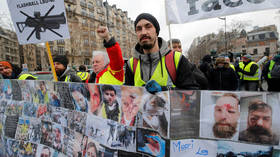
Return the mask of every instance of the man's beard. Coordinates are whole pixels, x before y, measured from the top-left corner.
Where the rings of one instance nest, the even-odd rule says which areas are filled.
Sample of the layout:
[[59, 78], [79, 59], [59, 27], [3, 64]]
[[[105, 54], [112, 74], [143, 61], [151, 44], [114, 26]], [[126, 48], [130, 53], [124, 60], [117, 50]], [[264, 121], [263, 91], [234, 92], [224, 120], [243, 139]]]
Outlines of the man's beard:
[[213, 130], [212, 128], [215, 137], [222, 138], [232, 138], [235, 133], [236, 133], [237, 123], [231, 124], [221, 125], [221, 123], [220, 122], [216, 122], [213, 127]]
[[257, 135], [255, 136], [264, 135], [271, 136], [271, 131], [270, 131], [267, 129], [260, 126], [252, 126], [247, 129], [249, 133], [250, 132], [252, 134]]
[[57, 69], [56, 72], [57, 76], [60, 76], [64, 73], [65, 69], [61, 70], [63, 69]]
[[274, 140], [273, 137], [272, 132], [269, 130], [260, 126], [253, 126], [251, 127], [250, 127], [246, 130], [252, 135], [254, 136], [253, 141], [256, 142], [266, 144], [272, 144], [270, 143]]
[[150, 44], [146, 43], [140, 44], [141, 47], [146, 50], [149, 50], [153, 48], [156, 42], [156, 39], [154, 42]]

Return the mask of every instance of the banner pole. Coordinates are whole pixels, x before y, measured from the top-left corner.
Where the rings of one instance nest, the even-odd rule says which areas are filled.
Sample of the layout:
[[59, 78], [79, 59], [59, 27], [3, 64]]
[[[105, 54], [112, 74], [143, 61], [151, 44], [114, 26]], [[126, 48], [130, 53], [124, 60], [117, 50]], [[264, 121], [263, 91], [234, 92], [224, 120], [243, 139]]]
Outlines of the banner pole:
[[171, 35], [171, 25], [168, 20], [167, 11], [166, 0], [164, 0], [165, 11], [166, 21], [166, 22], [168, 26], [169, 35], [169, 39], [170, 43], [169, 42], [170, 48], [171, 50], [173, 48], [171, 38], [172, 40]]
[[48, 42], [44, 43], [46, 44], [47, 52], [49, 60], [49, 64], [50, 63], [53, 76], [55, 82], [56, 81], [57, 82], [58, 81], [54, 66], [53, 60], [50, 49], [49, 44]]

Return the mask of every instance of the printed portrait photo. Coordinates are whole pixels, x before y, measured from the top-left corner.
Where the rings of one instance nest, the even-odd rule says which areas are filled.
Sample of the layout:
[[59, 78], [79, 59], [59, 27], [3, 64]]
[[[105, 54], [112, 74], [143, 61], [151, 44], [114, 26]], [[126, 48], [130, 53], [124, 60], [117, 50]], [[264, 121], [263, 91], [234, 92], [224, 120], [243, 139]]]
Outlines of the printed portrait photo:
[[87, 119], [86, 113], [73, 110], [68, 113], [68, 127], [71, 129], [83, 134], [85, 133], [86, 125], [86, 117]]
[[23, 102], [23, 115], [27, 117], [34, 117], [34, 119], [37, 115], [38, 104], [32, 102], [24, 101]]
[[90, 94], [87, 85], [79, 83], [71, 83], [73, 84], [69, 84], [70, 91], [72, 99], [73, 102], [75, 106], [75, 110], [83, 112], [88, 112], [89, 103], [90, 99]]
[[30, 131], [29, 133], [30, 120], [28, 119], [19, 118], [18, 124], [16, 132], [16, 139], [19, 140], [23, 140], [28, 141], [29, 139], [29, 135]]
[[5, 110], [5, 115], [8, 116], [21, 116], [22, 114], [23, 107], [23, 103], [19, 101], [15, 101], [11, 100], [13, 101], [8, 101], [8, 103]]
[[39, 144], [37, 148], [37, 153], [36, 157], [53, 157], [54, 149], [50, 147], [43, 145]]
[[46, 121], [51, 121], [51, 115], [52, 109], [50, 105], [46, 104], [38, 104], [37, 113], [37, 118], [41, 118], [39, 119]]
[[34, 84], [35, 90], [33, 91], [34, 93], [32, 95], [33, 99], [33, 103], [42, 104], [49, 104], [49, 89], [47, 87], [47, 80], [46, 82], [44, 81], [35, 81]]
[[83, 135], [77, 132], [73, 135], [76, 135], [73, 137], [75, 137], [73, 141], [72, 142], [73, 153], [73, 157], [82, 157], [86, 155], [86, 151], [88, 140], [88, 136]]
[[32, 93], [34, 93], [33, 89], [34, 90], [35, 90], [34, 85], [34, 81], [26, 80], [20, 80], [22, 81], [18, 81], [19, 87], [21, 88], [22, 98], [23, 101], [31, 102], [32, 104], [33, 100]]
[[252, 143], [266, 144], [273, 145], [279, 145], [280, 125], [279, 117], [280, 105], [279, 93], [261, 93], [243, 92], [242, 94], [243, 96], [241, 100], [241, 118], [239, 138], [240, 141], [244, 141]]
[[144, 99], [144, 102], [141, 109], [140, 110], [138, 116], [139, 117], [137, 126], [142, 127], [149, 128], [153, 130], [157, 131], [164, 137], [168, 137], [168, 134], [170, 117], [169, 112], [170, 114], [169, 94], [169, 92], [160, 92], [162, 93], [157, 93], [154, 95], [150, 94], [146, 94], [143, 99]]
[[89, 91], [90, 95], [90, 99], [88, 111], [88, 114], [97, 115], [101, 112], [102, 104], [102, 95], [101, 90], [99, 85], [93, 84], [87, 84], [88, 86]]
[[34, 143], [40, 143], [41, 135], [41, 120], [37, 119], [30, 119], [30, 123], [28, 132], [29, 138], [30, 141]]
[[167, 154], [165, 154], [166, 142], [157, 132], [150, 130], [137, 128], [137, 148], [136, 146], [137, 152], [145, 153], [152, 156], [159, 157], [163, 157]]
[[49, 105], [53, 106], [54, 107], [62, 107], [61, 104], [61, 99], [58, 90], [58, 85], [57, 87], [56, 82], [52, 82], [48, 81], [46, 82], [48, 87], [49, 101]]
[[37, 144], [29, 142], [24, 141], [20, 141], [19, 146], [19, 154], [18, 152], [19, 157], [28, 157], [26, 156], [30, 157], [28, 156], [32, 157], [36, 156], [37, 150]]
[[67, 127], [67, 123], [68, 115], [69, 110], [65, 108], [59, 107], [51, 107], [52, 109], [51, 116], [52, 122], [59, 124], [64, 127]]
[[212, 138], [227, 139], [237, 141], [238, 139], [239, 126], [240, 116], [240, 98], [239, 93], [235, 92], [205, 91], [201, 91], [200, 122], [200, 137], [208, 138]]
[[19, 141], [11, 139], [5, 139], [5, 145], [6, 151], [6, 155], [13, 157], [17, 157], [19, 152]]
[[[102, 117], [95, 116], [90, 114], [87, 115], [86, 130], [86, 135], [92, 138], [97, 142], [104, 144], [108, 144], [107, 143], [109, 137], [109, 133], [111, 130], [110, 124], [109, 126], [108, 123], [113, 125], [113, 126], [117, 125], [115, 121], [107, 120], [102, 118]], [[109, 123], [110, 121], [111, 123]]]
[[197, 137], [199, 136], [199, 132], [200, 104], [200, 91], [183, 91], [173, 90], [171, 91], [170, 92], [170, 105], [171, 103], [170, 110], [170, 138], [173, 139], [180, 139], [193, 137]]
[[52, 134], [52, 123], [50, 122], [42, 121], [41, 130], [41, 141], [40, 143], [44, 145], [50, 146], [51, 148], [52, 144], [53, 137]]
[[62, 150], [63, 140], [64, 134], [62, 126], [57, 124], [53, 124], [52, 129], [52, 138], [53, 136], [52, 143], [52, 147], [56, 150], [61, 152]]
[[118, 122], [120, 122], [121, 116], [121, 100], [120, 102], [121, 93], [120, 86], [104, 85], [101, 86], [102, 98], [103, 102], [101, 106], [101, 111], [99, 112], [99, 116], [101, 116], [103, 118], [112, 120]]
[[121, 109], [122, 111], [121, 115], [121, 119], [120, 123], [124, 125], [133, 126], [137, 125], [136, 124], [137, 116], [139, 110], [140, 110], [143, 98], [144, 90], [143, 88], [127, 86], [121, 86], [121, 94], [122, 105]]

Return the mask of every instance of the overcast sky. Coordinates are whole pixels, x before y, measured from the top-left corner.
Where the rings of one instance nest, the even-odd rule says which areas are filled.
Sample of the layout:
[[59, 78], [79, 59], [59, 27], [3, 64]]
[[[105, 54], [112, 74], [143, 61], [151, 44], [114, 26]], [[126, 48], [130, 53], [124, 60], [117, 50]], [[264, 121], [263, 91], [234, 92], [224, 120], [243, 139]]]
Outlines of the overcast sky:
[[[157, 18], [159, 22], [161, 27], [160, 36], [166, 40], [170, 39], [169, 38], [168, 28], [166, 24], [166, 18], [165, 13], [164, 0], [107, 0], [110, 5], [116, 4], [116, 7], [128, 12], [128, 16], [133, 20], [141, 13], [145, 12], [153, 14]], [[192, 42], [196, 37], [205, 35], [211, 33], [217, 33], [219, 29], [224, 28], [224, 21], [216, 18], [209, 19], [203, 20], [182, 24], [171, 24], [171, 34], [172, 38], [179, 38], [182, 42], [183, 47], [184, 51], [188, 49]], [[249, 31], [251, 31], [253, 26], [264, 26], [273, 24], [277, 25], [279, 31], [280, 29], [280, 18], [277, 18], [277, 9], [273, 9], [275, 10], [270, 10], [239, 14], [235, 15], [227, 16], [227, 26], [229, 27], [230, 23], [234, 20], [249, 21], [252, 26], [246, 29]], [[0, 15], [6, 14], [9, 15], [6, 0], [0, 0]]]

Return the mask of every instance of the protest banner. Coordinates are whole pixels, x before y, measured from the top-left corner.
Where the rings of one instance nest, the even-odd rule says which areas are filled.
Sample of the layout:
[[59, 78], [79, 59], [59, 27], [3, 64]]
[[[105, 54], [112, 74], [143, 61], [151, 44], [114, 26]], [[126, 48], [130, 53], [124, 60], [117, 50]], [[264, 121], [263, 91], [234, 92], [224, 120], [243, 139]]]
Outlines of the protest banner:
[[204, 19], [225, 16], [235, 14], [248, 12], [255, 11], [270, 9], [275, 9], [280, 7], [280, 3], [279, 0], [183, 0], [166, 0], [166, 5], [167, 23], [172, 24], [178, 24]]
[[[212, 157], [235, 156], [252, 156], [273, 157], [279, 155], [279, 149], [280, 123], [278, 113], [280, 109], [280, 93], [233, 91], [193, 91], [175, 90], [160, 92], [153, 95], [147, 92], [145, 88], [139, 87], [108, 85], [73, 83], [25, 80], [0, 80], [0, 156], [7, 156], [84, 156], [107, 156], [111, 157], [120, 156], [152, 156], [161, 157], [208, 156]], [[110, 90], [116, 95], [110, 100], [106, 95]], [[59, 91], [59, 86], [63, 86], [63, 91]]]
[[66, 14], [64, 5], [64, 1], [58, 0], [30, 0], [12, 1], [8, 0], [7, 2], [11, 15], [12, 20], [15, 28], [19, 43], [22, 44], [39, 43], [56, 40], [69, 38], [70, 37], [66, 18]]

